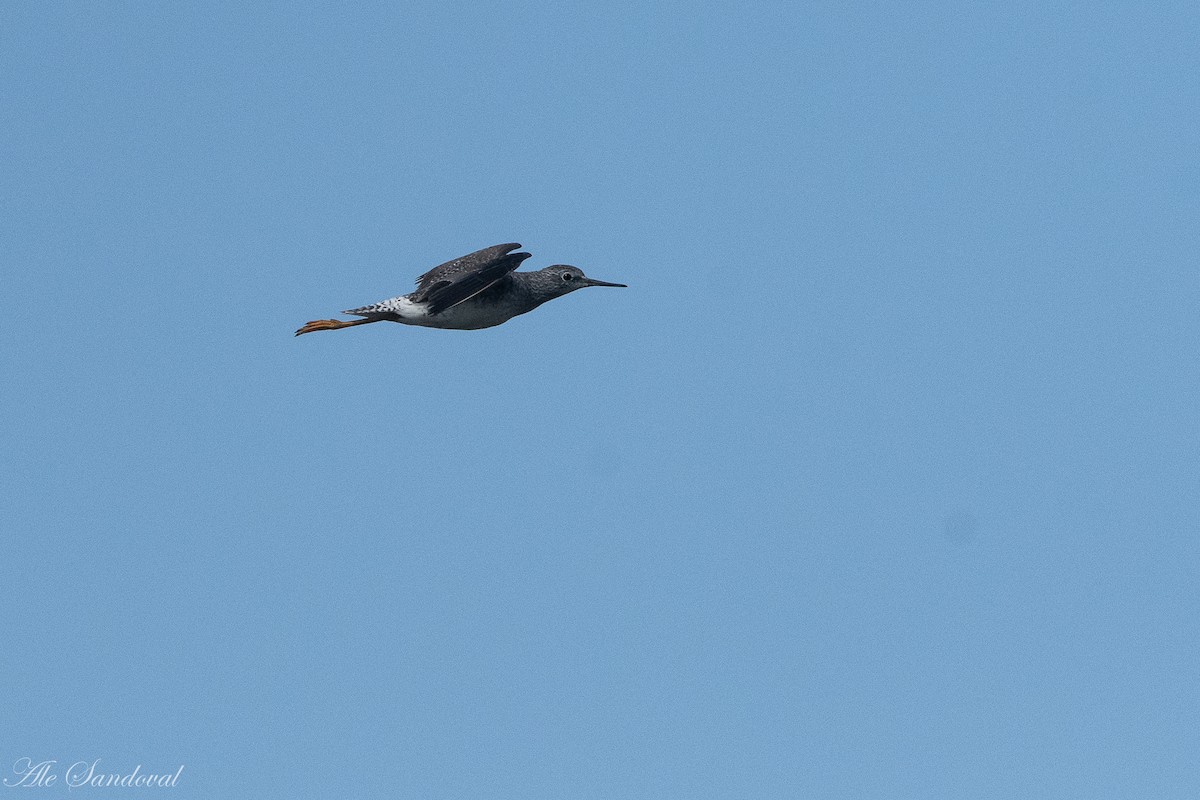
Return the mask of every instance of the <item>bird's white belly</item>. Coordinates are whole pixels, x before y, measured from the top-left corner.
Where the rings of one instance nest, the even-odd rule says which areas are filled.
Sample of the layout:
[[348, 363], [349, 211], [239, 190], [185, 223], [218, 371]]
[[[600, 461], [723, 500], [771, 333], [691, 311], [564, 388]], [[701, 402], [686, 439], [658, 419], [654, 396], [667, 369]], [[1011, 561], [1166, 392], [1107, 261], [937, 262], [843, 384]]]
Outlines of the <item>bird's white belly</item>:
[[483, 306], [468, 302], [452, 307], [432, 316], [427, 313], [422, 305], [406, 300], [397, 306], [396, 312], [400, 317], [399, 321], [405, 324], [446, 329], [461, 329], [470, 330], [486, 328], [501, 324], [511, 318], [512, 314], [505, 314], [503, 310], [494, 306]]

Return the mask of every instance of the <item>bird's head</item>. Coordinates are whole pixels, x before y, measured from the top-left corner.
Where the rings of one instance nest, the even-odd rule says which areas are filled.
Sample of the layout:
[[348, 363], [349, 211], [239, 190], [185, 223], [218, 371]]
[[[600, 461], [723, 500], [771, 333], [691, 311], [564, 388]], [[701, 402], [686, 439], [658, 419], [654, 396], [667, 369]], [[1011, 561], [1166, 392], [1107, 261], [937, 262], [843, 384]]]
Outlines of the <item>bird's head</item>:
[[612, 283], [589, 278], [579, 268], [568, 265], [553, 265], [540, 271], [544, 277], [542, 283], [556, 296], [560, 296], [582, 288], [592, 286], [626, 288], [625, 284]]

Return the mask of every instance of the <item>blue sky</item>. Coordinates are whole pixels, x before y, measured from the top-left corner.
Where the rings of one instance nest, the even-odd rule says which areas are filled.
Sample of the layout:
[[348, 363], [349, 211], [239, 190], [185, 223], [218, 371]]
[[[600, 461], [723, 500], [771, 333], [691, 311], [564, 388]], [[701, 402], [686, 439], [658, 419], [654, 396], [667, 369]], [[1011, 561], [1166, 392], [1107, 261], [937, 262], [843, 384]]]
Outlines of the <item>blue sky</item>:
[[[526, 4], [9, 4], [0, 9], [0, 257], [4, 278], [0, 603], [8, 636], [0, 664], [0, 773], [21, 760], [94, 761], [111, 772], [185, 770], [172, 798], [1195, 797], [1200, 790], [1197, 614], [1200, 177], [1200, 14], [1192, 3]], [[490, 331], [462, 332], [379, 325], [293, 339], [300, 323], [405, 292], [426, 268], [479, 247], [517, 240], [534, 254], [528, 269], [566, 262], [630, 289], [582, 291]]]

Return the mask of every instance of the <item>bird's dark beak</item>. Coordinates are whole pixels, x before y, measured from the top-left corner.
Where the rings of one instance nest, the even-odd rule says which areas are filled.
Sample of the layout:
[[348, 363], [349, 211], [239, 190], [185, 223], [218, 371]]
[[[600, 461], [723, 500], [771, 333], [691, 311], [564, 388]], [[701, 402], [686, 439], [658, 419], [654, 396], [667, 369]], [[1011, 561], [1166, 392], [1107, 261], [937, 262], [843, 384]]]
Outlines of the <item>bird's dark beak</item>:
[[629, 288], [623, 284], [607, 282], [585, 277], [583, 280], [585, 286], [613, 287], [618, 288]]

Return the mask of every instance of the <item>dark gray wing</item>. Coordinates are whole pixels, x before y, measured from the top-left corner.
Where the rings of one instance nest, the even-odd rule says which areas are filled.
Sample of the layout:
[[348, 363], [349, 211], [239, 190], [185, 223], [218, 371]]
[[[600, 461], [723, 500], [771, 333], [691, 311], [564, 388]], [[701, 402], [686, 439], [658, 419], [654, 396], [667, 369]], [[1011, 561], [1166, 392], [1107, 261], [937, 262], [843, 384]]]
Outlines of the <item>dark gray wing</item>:
[[418, 288], [413, 300], [425, 303], [430, 314], [437, 314], [482, 292], [516, 269], [531, 254], [510, 252], [519, 248], [521, 244], [509, 243], [486, 248], [442, 264], [430, 270], [418, 278]]

